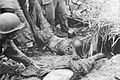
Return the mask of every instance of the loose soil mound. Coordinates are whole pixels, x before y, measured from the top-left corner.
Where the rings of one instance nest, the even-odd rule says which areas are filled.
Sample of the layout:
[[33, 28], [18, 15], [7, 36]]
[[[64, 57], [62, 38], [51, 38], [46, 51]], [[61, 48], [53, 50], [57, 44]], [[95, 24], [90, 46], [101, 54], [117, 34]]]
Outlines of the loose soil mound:
[[88, 74], [83, 78], [80, 80], [119, 80], [120, 78], [120, 55], [115, 55], [117, 56], [113, 56], [110, 60], [106, 59], [99, 60], [95, 66], [95, 68]]

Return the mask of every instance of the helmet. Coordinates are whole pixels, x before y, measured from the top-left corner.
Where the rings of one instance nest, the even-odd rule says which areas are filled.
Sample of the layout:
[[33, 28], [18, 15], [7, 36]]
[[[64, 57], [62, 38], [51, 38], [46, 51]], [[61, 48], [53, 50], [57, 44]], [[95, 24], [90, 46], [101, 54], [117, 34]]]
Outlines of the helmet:
[[15, 31], [23, 28], [24, 26], [23, 22], [22, 24], [21, 22], [17, 15], [16, 15], [12, 13], [4, 13], [0, 15], [0, 34], [7, 34]]

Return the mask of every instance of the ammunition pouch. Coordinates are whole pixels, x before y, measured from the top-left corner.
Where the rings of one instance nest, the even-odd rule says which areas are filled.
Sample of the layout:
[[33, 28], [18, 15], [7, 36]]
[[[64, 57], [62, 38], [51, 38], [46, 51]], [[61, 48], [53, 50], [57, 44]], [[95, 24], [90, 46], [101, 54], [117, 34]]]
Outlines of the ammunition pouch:
[[[26, 45], [30, 45], [31, 41], [33, 44], [34, 41], [31, 35], [31, 34], [26, 31], [22, 29], [23, 30], [17, 31], [16, 35], [13, 39], [13, 41], [19, 49], [23, 51], [27, 50], [28, 46]], [[34, 46], [32, 45], [32, 43], [30, 47]]]

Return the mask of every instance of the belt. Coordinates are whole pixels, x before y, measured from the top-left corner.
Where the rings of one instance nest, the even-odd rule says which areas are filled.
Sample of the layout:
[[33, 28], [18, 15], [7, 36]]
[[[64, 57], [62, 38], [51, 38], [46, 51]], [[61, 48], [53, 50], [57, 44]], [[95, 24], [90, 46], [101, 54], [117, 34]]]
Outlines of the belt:
[[1, 8], [0, 10], [1, 14], [4, 13], [8, 12], [13, 13], [15, 13], [15, 10], [11, 8]]

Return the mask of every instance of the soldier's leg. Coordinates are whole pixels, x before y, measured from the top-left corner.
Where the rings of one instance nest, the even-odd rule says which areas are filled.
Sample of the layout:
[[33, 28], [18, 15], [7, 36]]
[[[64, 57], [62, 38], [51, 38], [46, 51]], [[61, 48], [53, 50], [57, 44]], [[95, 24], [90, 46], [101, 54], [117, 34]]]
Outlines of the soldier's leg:
[[53, 3], [53, 1], [45, 5], [45, 9], [46, 11], [45, 16], [47, 20], [50, 24], [53, 31], [54, 33], [55, 27], [55, 7]]
[[[34, 47], [32, 46], [33, 45], [33, 41], [34, 41], [33, 35], [29, 25], [30, 26], [28, 22], [26, 19], [22, 10], [20, 9], [23, 8], [25, 6], [25, 1], [24, 4], [21, 5], [18, 4], [18, 6], [16, 7], [17, 8], [15, 12], [17, 15], [20, 18], [21, 22], [25, 23], [25, 28], [23, 29], [23, 33], [22, 33], [23, 35], [22, 34], [20, 38], [21, 38], [21, 40], [23, 40], [25, 43], [26, 44], [26, 47], [30, 48], [29, 47]], [[24, 40], [22, 38], [24, 38]], [[20, 6], [22, 6], [20, 7]], [[20, 2], [20, 1], [19, 1]], [[17, 3], [16, 4], [17, 4]], [[30, 46], [29, 46], [30, 45]]]
[[41, 34], [45, 34], [41, 36], [43, 36], [45, 40], [48, 40], [54, 35], [52, 29], [49, 27], [51, 26], [48, 22], [44, 16], [42, 12], [41, 6], [38, 2], [38, 0], [35, 0], [35, 5], [36, 11], [38, 14], [37, 18], [38, 17], [40, 21], [39, 23], [41, 24], [41, 31], [36, 28], [36, 29], [38, 32], [39, 33], [40, 33], [38, 36]]
[[68, 32], [69, 28], [68, 27], [68, 22], [67, 18], [68, 16], [67, 12], [66, 8], [67, 10], [66, 5], [64, 0], [58, 0], [58, 3], [57, 14], [59, 14], [60, 24], [61, 26], [61, 30], [65, 32]]

